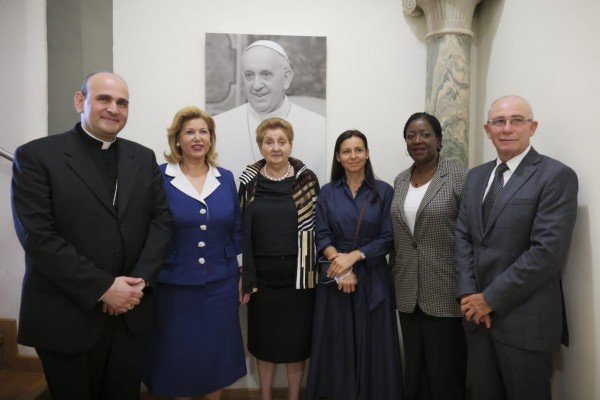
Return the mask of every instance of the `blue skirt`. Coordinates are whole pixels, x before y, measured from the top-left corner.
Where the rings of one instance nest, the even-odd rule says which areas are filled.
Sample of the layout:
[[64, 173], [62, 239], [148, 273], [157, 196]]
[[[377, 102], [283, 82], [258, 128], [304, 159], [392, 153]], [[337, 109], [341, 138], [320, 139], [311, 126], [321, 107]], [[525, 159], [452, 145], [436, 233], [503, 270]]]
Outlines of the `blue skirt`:
[[210, 393], [230, 385], [246, 374], [246, 365], [239, 316], [238, 289], [238, 276], [234, 276], [202, 286], [183, 286], [159, 284], [156, 289], [157, 319], [148, 339], [144, 369], [144, 382], [151, 394], [163, 396], [198, 396]]
[[368, 268], [362, 265], [354, 269], [358, 279], [358, 284], [354, 293], [346, 294], [338, 290], [337, 284], [319, 284], [317, 288], [312, 345], [307, 382], [306, 399], [311, 400], [322, 397], [333, 398], [341, 400], [401, 400], [403, 396], [402, 377], [398, 331], [393, 300], [394, 298], [387, 265], [375, 265]]

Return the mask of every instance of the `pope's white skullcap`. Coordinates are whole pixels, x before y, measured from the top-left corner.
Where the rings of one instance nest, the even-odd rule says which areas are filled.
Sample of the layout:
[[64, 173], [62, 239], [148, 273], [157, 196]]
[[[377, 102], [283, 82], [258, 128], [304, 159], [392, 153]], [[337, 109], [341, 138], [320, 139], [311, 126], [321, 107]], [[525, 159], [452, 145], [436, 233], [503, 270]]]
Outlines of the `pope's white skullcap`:
[[278, 43], [272, 41], [266, 40], [258, 40], [249, 45], [244, 51], [244, 53], [253, 47], [260, 46], [269, 48], [282, 55], [287, 61], [289, 64], [289, 59], [286, 52], [285, 51]]

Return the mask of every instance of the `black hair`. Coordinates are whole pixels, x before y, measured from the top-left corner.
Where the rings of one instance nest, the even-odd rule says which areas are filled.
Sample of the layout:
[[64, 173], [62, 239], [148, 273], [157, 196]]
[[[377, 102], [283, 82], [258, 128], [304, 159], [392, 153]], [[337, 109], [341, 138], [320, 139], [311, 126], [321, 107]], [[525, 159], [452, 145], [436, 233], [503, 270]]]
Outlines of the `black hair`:
[[442, 137], [442, 128], [440, 123], [438, 119], [434, 116], [426, 112], [418, 112], [411, 115], [407, 121], [404, 127], [403, 134], [404, 138], [406, 139], [407, 130], [409, 125], [414, 121], [419, 119], [423, 119], [427, 120], [432, 127], [436, 136], [441, 143]]
[[[361, 132], [357, 130], [347, 130], [338, 136], [335, 145], [331, 173], [331, 183], [345, 176], [345, 171], [341, 163], [337, 161], [336, 155], [339, 155], [341, 144], [346, 140], [353, 137], [356, 137], [362, 140], [367, 151], [369, 150], [366, 136]], [[376, 181], [370, 158], [367, 158], [365, 165], [365, 180], [373, 189], [373, 193], [374, 195], [371, 201], [379, 199], [379, 196], [376, 185]]]

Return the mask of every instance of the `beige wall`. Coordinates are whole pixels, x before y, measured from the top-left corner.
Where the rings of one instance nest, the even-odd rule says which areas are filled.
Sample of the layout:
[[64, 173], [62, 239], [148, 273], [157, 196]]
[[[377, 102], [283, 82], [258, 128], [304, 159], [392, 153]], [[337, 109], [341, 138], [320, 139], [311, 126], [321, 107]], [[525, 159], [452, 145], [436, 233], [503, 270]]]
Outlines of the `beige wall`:
[[[555, 0], [503, 1], [484, 0], [477, 19], [477, 60], [479, 71], [476, 81], [477, 107], [473, 109], [477, 119], [474, 126], [482, 126], [487, 108], [493, 99], [507, 93], [521, 94], [530, 100], [539, 126], [532, 142], [538, 151], [558, 159], [571, 166], [578, 174], [580, 184], [578, 215], [568, 264], [563, 278], [572, 346], [562, 349], [556, 358], [558, 367], [554, 379], [554, 398], [566, 400], [600, 399], [600, 317], [600, 274], [596, 271], [600, 265], [600, 247], [591, 245], [600, 241], [600, 189], [597, 164], [600, 139], [597, 126], [600, 85], [598, 70], [600, 66], [600, 25], [596, 22], [600, 12], [600, 3], [596, 0], [579, 0], [568, 2]], [[492, 159], [494, 152], [486, 138], [478, 147], [478, 161]], [[477, 130], [474, 135], [483, 137], [482, 130]]]
[[[0, 147], [12, 153], [19, 144], [43, 136], [47, 134], [47, 100], [46, 25], [45, 2], [37, 0], [0, 0]], [[14, 231], [10, 206], [10, 195], [11, 163], [0, 157], [0, 317], [9, 318], [18, 318], [21, 284], [24, 268], [24, 257]], [[26, 354], [32, 352], [25, 349]]]
[[[164, 132], [175, 110], [186, 104], [204, 104], [204, 32], [269, 33], [292, 35], [323, 35], [328, 37], [328, 149], [330, 153], [337, 134], [348, 128], [362, 129], [370, 138], [375, 169], [381, 178], [391, 183], [395, 175], [409, 164], [401, 140], [401, 130], [408, 115], [423, 109], [426, 55], [424, 18], [404, 18], [400, 0], [345, 0], [286, 2], [271, 0], [222, 1], [192, 0], [169, 2], [162, 0], [114, 0], [114, 69], [129, 81], [131, 96], [131, 120], [122, 135], [155, 149], [160, 160], [165, 147]], [[577, 171], [580, 179], [579, 212], [569, 263], [564, 275], [572, 344], [558, 354], [554, 385], [555, 400], [599, 398], [600, 353], [598, 349], [600, 278], [593, 273], [594, 262], [600, 255], [590, 244], [599, 241], [600, 213], [594, 204], [600, 204], [600, 188], [594, 174], [599, 136], [595, 127], [600, 83], [596, 70], [600, 64], [600, 29], [594, 19], [600, 12], [598, 0], [577, 0], [567, 3], [556, 0], [502, 1], [484, 0], [475, 15], [472, 70], [471, 157], [476, 165], [495, 156], [481, 128], [489, 102], [506, 93], [518, 93], [530, 99], [540, 126], [532, 142], [538, 151], [564, 161]], [[0, 0], [0, 93], [5, 94], [0, 99], [0, 147], [13, 151], [17, 144], [46, 134], [44, 5], [39, 1]], [[0, 159], [0, 227], [0, 316], [17, 317], [20, 283], [23, 267], [22, 253], [14, 237], [8, 202], [10, 165]], [[255, 387], [257, 379], [254, 371], [237, 385]]]
[[82, 79], [91, 71], [112, 71], [113, 60], [112, 53], [113, 44], [112, 39], [113, 28], [112, 21], [112, 0], [99, 1], [95, 0], [47, 0], [46, 12], [48, 55], [48, 128], [50, 133], [55, 134], [63, 132], [71, 126], [73, 120], [79, 117], [73, 106], [73, 92], [80, 87]]
[[385, 180], [391, 181], [400, 169], [408, 164], [407, 158], [399, 148], [402, 128], [407, 117], [424, 106], [424, 96], [426, 49], [423, 42], [424, 20], [404, 19], [401, 0], [378, 0], [374, 3], [361, 0], [335, 1], [306, 0], [297, 2], [272, 0], [254, 1], [200, 1], [128, 0], [114, 2], [114, 69], [128, 80], [132, 99], [130, 118], [125, 133], [127, 137], [144, 142], [161, 153], [166, 148], [165, 129], [178, 109], [187, 104], [204, 104], [204, 36], [205, 32], [262, 33], [327, 36], [327, 114], [328, 142], [330, 151], [338, 134], [347, 129], [358, 128], [374, 139], [371, 144], [376, 172]]

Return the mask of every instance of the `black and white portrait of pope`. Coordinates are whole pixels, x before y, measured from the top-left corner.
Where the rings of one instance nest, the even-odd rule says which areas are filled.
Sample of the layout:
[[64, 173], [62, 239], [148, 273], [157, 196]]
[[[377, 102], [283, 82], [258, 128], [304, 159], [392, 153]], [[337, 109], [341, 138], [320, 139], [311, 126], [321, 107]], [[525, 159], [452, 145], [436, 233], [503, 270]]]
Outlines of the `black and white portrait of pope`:
[[325, 184], [326, 148], [325, 90], [326, 54], [326, 37], [222, 34], [206, 33], [206, 110], [213, 115], [216, 124], [218, 159], [219, 165], [232, 171], [237, 179], [247, 165], [262, 159], [256, 140], [255, 131], [260, 122], [269, 117], [281, 117], [291, 123], [294, 133], [291, 156], [299, 159], [317, 174], [321, 184]]

